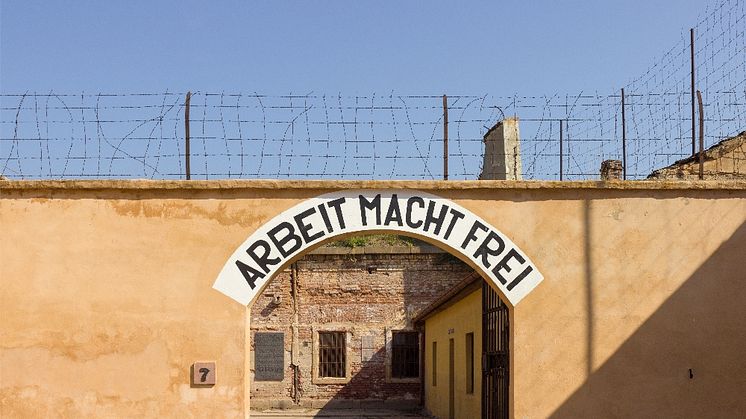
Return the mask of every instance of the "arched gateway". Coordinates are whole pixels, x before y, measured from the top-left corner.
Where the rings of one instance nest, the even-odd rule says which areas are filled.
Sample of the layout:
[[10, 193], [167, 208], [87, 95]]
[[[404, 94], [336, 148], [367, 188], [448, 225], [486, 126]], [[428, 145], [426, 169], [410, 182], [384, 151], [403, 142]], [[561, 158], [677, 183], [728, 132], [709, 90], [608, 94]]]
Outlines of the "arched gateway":
[[[347, 190], [329, 193], [301, 202], [265, 223], [238, 247], [223, 267], [213, 287], [241, 304], [250, 306], [272, 279], [289, 264], [313, 248], [336, 237], [371, 231], [391, 232], [416, 237], [438, 245], [470, 265], [485, 277], [501, 295], [503, 301], [514, 306], [542, 281], [543, 277], [528, 257], [507, 237], [479, 216], [447, 199], [418, 190]], [[488, 325], [483, 331], [482, 359], [487, 360], [487, 368], [482, 370], [482, 403], [483, 417], [508, 415], [508, 341], [507, 308], [485, 281], [482, 296], [494, 295], [492, 299], [482, 299], [482, 316]], [[499, 340], [504, 347], [489, 346]], [[497, 330], [502, 337], [498, 339], [491, 337]], [[448, 405], [453, 409], [454, 403], [452, 396]], [[450, 360], [452, 365], [454, 355], [451, 349]], [[452, 394], [454, 383], [448, 384]]]
[[306, 251], [333, 237], [371, 231], [389, 231], [417, 237], [438, 244], [471, 265], [491, 281], [507, 302], [514, 306], [542, 281], [542, 275], [528, 257], [506, 236], [474, 213], [445, 198], [414, 190], [346, 190], [325, 194], [305, 201], [285, 211], [265, 224], [251, 235], [233, 254], [223, 267], [213, 287], [241, 304], [250, 305], [275, 274]]

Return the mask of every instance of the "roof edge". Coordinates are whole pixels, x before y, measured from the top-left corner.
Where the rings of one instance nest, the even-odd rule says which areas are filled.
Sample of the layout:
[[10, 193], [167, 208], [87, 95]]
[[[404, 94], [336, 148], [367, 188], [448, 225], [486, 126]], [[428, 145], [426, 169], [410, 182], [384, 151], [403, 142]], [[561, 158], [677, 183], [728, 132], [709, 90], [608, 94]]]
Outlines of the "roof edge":
[[[722, 140], [717, 143], [712, 145], [703, 151], [704, 159], [705, 161], [714, 159], [732, 151], [741, 146], [746, 140], [746, 130], [736, 135]], [[652, 180], [657, 179], [658, 176], [665, 171], [688, 165], [697, 165], [699, 162], [699, 152], [692, 155], [676, 161], [668, 166], [656, 169], [646, 178]]]
[[469, 274], [465, 277], [453, 287], [419, 312], [412, 320], [412, 324], [420, 324], [433, 315], [465, 297], [476, 289], [471, 289], [474, 284], [481, 283], [484, 279], [475, 271]]

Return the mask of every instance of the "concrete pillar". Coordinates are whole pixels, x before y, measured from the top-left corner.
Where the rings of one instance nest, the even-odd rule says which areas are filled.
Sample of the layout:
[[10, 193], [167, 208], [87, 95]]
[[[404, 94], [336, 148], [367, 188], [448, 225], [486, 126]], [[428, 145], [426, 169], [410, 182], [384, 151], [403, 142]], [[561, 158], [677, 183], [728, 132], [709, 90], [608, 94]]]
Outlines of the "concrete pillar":
[[517, 117], [509, 117], [499, 122], [488, 131], [484, 137], [485, 149], [483, 167], [479, 180], [522, 180], [522, 169], [520, 149], [519, 121]]

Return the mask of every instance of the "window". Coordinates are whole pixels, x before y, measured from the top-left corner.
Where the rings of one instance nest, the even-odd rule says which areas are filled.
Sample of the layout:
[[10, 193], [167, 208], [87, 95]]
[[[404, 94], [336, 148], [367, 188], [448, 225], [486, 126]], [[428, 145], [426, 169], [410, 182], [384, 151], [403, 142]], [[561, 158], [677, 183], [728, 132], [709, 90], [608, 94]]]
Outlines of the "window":
[[318, 371], [319, 377], [344, 378], [346, 374], [346, 363], [345, 332], [319, 332], [319, 356]]
[[419, 334], [416, 332], [393, 332], [392, 337], [392, 343], [391, 374], [393, 378], [415, 378], [419, 377]]
[[465, 349], [466, 355], [466, 394], [474, 394], [474, 333], [466, 333]]
[[437, 384], [437, 342], [433, 340], [432, 345], [432, 386], [436, 386]]

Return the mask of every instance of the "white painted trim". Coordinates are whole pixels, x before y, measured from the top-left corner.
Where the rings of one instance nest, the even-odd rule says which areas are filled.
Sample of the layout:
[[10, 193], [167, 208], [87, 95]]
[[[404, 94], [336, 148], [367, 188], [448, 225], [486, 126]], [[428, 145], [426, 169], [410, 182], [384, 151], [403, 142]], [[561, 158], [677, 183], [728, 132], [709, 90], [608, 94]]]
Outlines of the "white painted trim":
[[[212, 287], [242, 304], [248, 305], [256, 298], [271, 279], [289, 263], [309, 250], [332, 238], [356, 233], [383, 231], [413, 236], [441, 246], [479, 271], [485, 279], [489, 279], [508, 303], [514, 306], [543, 280], [543, 276], [529, 258], [507, 237], [480, 217], [450, 200], [420, 191], [389, 189], [385, 190], [347, 190], [328, 193], [302, 202], [278, 215], [255, 231], [233, 254], [226, 263]], [[495, 255], [478, 253], [479, 247], [485, 243], [493, 250], [501, 250]], [[432, 218], [440, 216], [445, 207], [446, 212], [440, 227]], [[494, 269], [503, 260], [509, 269]], [[307, 228], [304, 238], [299, 230]], [[428, 214], [431, 219], [431, 223], [424, 222]], [[380, 207], [380, 220], [376, 213]], [[266, 260], [261, 258], [266, 251]], [[253, 249], [254, 257], [248, 252]]]

